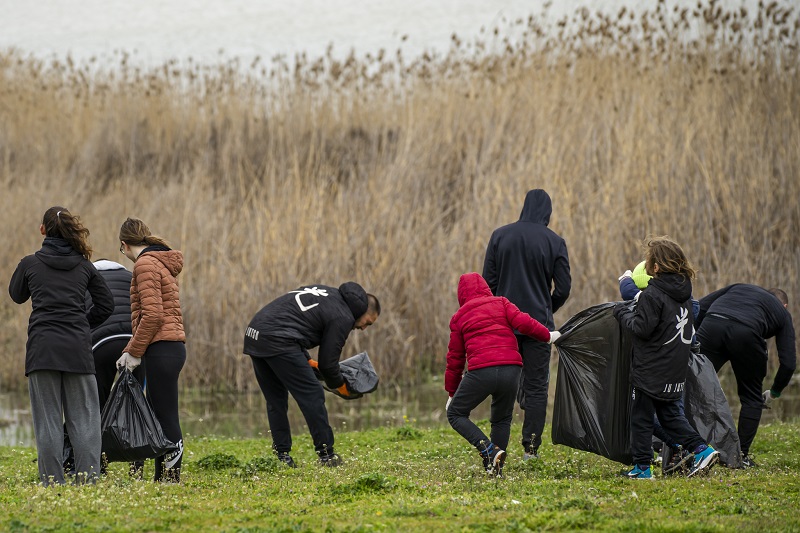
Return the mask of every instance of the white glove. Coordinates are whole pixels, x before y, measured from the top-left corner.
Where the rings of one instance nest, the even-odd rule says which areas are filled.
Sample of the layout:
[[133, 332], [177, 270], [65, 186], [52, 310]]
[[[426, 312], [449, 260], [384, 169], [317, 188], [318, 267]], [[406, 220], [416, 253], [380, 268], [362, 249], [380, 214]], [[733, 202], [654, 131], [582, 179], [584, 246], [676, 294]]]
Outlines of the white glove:
[[449, 396], [447, 401], [445, 410], [447, 411], [449, 409], [449, 405], [451, 404], [453, 396]]
[[128, 352], [124, 352], [122, 356], [116, 361], [116, 368], [120, 369], [124, 367], [131, 371], [132, 371], [141, 364], [141, 358], [135, 357]]
[[634, 302], [638, 303], [638, 300], [642, 292], [641, 290], [637, 292], [633, 300], [634, 300]]
[[618, 279], [620, 282], [625, 278], [632, 278], [632, 271], [630, 270], [626, 270]]
[[771, 390], [765, 390], [762, 395], [763, 404], [763, 408], [766, 409], [771, 409], [770, 404], [777, 397], [772, 395]]
[[553, 344], [559, 337], [560, 339], [561, 333], [558, 331], [554, 331], [550, 332], [550, 338], [548, 342], [548, 344]]

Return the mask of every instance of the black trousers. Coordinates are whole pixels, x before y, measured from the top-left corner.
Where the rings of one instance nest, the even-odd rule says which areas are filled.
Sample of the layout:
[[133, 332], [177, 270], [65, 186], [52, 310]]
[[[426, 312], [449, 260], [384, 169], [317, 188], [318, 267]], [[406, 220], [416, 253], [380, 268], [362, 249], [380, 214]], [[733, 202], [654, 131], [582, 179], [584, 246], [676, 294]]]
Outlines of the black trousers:
[[698, 446], [705, 443], [701, 436], [692, 428], [679, 406], [679, 400], [667, 401], [656, 399], [635, 388], [633, 390], [631, 413], [631, 445], [634, 464], [643, 465], [650, 465], [653, 459], [652, 440], [654, 425], [654, 414], [657, 415], [663, 429], [674, 441], [682, 444], [686, 450], [691, 452]]
[[290, 393], [297, 403], [306, 421], [317, 453], [323, 455], [334, 453], [334, 439], [333, 432], [329, 424], [323, 389], [302, 350], [265, 357], [251, 357], [256, 377], [266, 401], [268, 419], [273, 441], [273, 448], [278, 452], [290, 452], [292, 447], [291, 431], [288, 416], [288, 397]]
[[149, 401], [166, 437], [178, 446], [178, 450], [157, 458], [155, 462], [155, 473], [154, 480], [159, 481], [179, 481], [183, 447], [182, 434], [179, 417], [178, 392], [178, 379], [186, 360], [186, 354], [185, 343], [178, 341], [160, 341], [149, 345], [144, 355], [143, 364], [146, 364], [145, 372], [146, 378], [146, 393]]
[[522, 443], [526, 448], [531, 442], [536, 449], [541, 445], [546, 416], [548, 401], [549, 371], [551, 352], [551, 346], [547, 343], [538, 341], [526, 336], [518, 336], [519, 349], [523, 359], [522, 398], [521, 406], [524, 411], [524, 418], [522, 432]]
[[738, 423], [738, 433], [743, 454], [747, 454], [756, 435], [761, 418], [763, 406], [762, 391], [763, 381], [766, 376], [768, 359], [766, 341], [757, 333], [749, 327], [736, 321], [707, 314], [697, 335], [701, 345], [701, 349], [711, 362], [717, 372], [729, 361], [735, 376], [741, 407]]
[[[510, 430], [520, 377], [521, 367], [516, 365], [502, 365], [482, 368], [467, 372], [464, 376], [455, 394], [447, 411], [447, 417], [450, 424], [457, 432], [480, 451], [490, 441], [503, 450], [507, 449], [510, 436]], [[490, 395], [492, 398], [490, 420], [491, 432], [489, 439], [469, 418], [470, 413], [474, 409]]]

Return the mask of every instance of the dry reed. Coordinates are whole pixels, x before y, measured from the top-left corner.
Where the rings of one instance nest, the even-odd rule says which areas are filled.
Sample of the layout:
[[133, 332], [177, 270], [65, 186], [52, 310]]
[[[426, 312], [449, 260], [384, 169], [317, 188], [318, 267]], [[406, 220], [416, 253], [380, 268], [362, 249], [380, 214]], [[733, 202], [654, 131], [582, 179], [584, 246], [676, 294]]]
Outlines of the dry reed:
[[[676, 237], [700, 271], [695, 296], [736, 281], [783, 287], [792, 297], [791, 310], [799, 317], [800, 153], [800, 91], [797, 14], [777, 3], [761, 6], [757, 13], [726, 12], [710, 1], [693, 10], [667, 11], [664, 2], [648, 14], [623, 11], [611, 17], [580, 10], [573, 18], [550, 23], [546, 16], [517, 21], [480, 42], [463, 44], [455, 35], [450, 53], [407, 61], [400, 52], [337, 59], [331, 56], [209, 66], [173, 61], [152, 70], [130, 65], [126, 56], [114, 67], [26, 58], [14, 50], [0, 54], [0, 221], [7, 230], [0, 279], [8, 280], [19, 258], [39, 248], [38, 224], [46, 207], [62, 203], [81, 216], [92, 232], [95, 256], [126, 262], [118, 253], [117, 230], [126, 216], [140, 217], [186, 255], [181, 291], [188, 336], [183, 385], [246, 390], [256, 388], [249, 362], [241, 353], [243, 331], [251, 316], [270, 299], [301, 284], [358, 281], [381, 298], [385, 313], [373, 329], [352, 334], [345, 353], [368, 349], [385, 379], [411, 382], [442, 371], [458, 275], [481, 270], [485, 244], [494, 228], [517, 219], [526, 190], [544, 187], [554, 199], [551, 227], [567, 239], [574, 289], [556, 324], [591, 304], [618, 299], [617, 275], [639, 261], [639, 240], [649, 233]], [[0, 299], [0, 388], [23, 386], [25, 327], [30, 308]]]

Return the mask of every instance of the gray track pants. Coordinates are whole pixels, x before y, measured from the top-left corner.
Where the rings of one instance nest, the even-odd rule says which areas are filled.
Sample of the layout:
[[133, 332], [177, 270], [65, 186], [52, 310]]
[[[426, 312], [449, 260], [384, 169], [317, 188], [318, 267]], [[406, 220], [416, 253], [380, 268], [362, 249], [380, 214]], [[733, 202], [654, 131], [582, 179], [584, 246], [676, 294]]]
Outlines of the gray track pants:
[[52, 483], [65, 484], [63, 466], [64, 428], [65, 423], [74, 450], [76, 471], [76, 483], [95, 482], [100, 471], [101, 437], [100, 409], [96, 382], [94, 374], [83, 374], [46, 370], [40, 370], [29, 373], [29, 389], [35, 438], [37, 447], [40, 480], [46, 486]]

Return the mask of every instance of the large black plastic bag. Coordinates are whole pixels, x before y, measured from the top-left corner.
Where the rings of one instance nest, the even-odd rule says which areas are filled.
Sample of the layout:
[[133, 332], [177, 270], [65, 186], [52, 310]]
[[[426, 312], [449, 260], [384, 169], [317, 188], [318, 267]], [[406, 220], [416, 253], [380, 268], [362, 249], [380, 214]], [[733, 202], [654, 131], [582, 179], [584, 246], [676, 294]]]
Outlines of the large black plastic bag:
[[631, 336], [624, 332], [612, 313], [615, 303], [605, 303], [588, 308], [575, 315], [558, 329], [563, 335], [555, 342], [559, 355], [559, 359], [552, 427], [552, 442], [591, 452], [625, 464], [630, 464], [632, 460], [629, 431], [631, 394], [630, 377], [630, 358], [632, 349]]
[[692, 353], [689, 362], [689, 372], [687, 373], [684, 403], [685, 415], [692, 425], [704, 440], [712, 445], [720, 454], [720, 460], [730, 468], [739, 468], [743, 466], [742, 462], [740, 442], [735, 423], [725, 396], [712, 363], [704, 355]]
[[[347, 400], [357, 399], [377, 389], [379, 382], [379, 378], [366, 351], [355, 355], [345, 360], [340, 362], [340, 370], [348, 386], [349, 396], [342, 396], [337, 390], [329, 388], [323, 381], [323, 388], [328, 391]], [[322, 378], [321, 374], [317, 377]]]
[[102, 449], [108, 461], [125, 461], [129, 462], [158, 457], [176, 449], [175, 445], [166, 438], [159, 423], [142, 391], [141, 385], [128, 369], [124, 367], [114, 386], [103, 410], [101, 419], [102, 437]]

